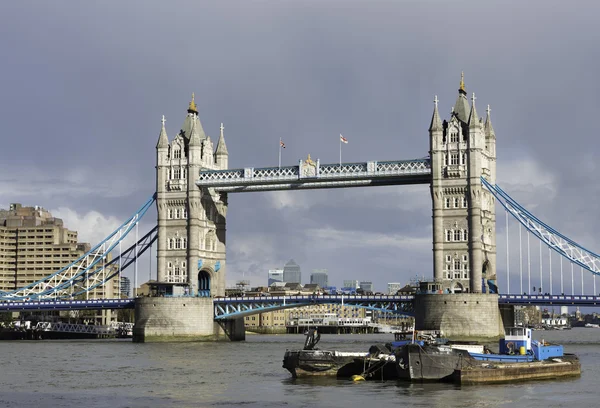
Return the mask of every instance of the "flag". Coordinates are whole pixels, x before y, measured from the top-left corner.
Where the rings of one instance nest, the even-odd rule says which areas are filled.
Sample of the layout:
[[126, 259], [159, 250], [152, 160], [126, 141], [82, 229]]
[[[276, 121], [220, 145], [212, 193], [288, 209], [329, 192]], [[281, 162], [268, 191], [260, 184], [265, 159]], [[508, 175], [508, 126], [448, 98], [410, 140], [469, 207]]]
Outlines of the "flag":
[[286, 148], [286, 147], [283, 141], [280, 140], [280, 147], [282, 148]]
[[348, 140], [340, 134], [340, 140], [342, 143], [346, 143], [347, 145], [348, 141]]

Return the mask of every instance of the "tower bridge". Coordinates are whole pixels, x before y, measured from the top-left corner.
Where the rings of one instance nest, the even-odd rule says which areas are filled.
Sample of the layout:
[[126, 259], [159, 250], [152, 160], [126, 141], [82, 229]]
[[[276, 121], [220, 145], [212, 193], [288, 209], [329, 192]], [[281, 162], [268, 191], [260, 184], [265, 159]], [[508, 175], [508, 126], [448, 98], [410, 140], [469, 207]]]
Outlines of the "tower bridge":
[[[463, 77], [449, 118], [442, 120], [435, 97], [429, 132], [428, 156], [417, 159], [325, 164], [309, 156], [294, 166], [230, 168], [223, 124], [215, 146], [202, 127], [193, 94], [181, 129], [171, 140], [168, 136], [164, 116], [156, 148], [156, 193], [138, 212], [89, 252], [72, 264], [31, 285], [0, 294], [0, 300], [9, 301], [0, 310], [40, 310], [44, 308], [135, 307], [136, 323], [133, 339], [140, 341], [169, 338], [242, 339], [244, 335], [241, 315], [318, 302], [344, 302], [343, 298], [285, 297], [266, 299], [225, 298], [226, 254], [226, 222], [229, 193], [418, 184], [429, 184], [432, 203], [433, 275], [425, 290], [431, 292], [408, 299], [353, 299], [357, 306], [407, 313], [408, 303], [415, 316], [417, 328], [442, 329], [448, 334], [463, 337], [497, 337], [502, 331], [498, 305], [541, 304], [597, 305], [595, 279], [592, 296], [584, 296], [583, 270], [600, 275], [600, 257], [552, 228], [527, 211], [496, 184], [496, 135], [492, 125], [489, 106], [484, 120], [478, 116], [475, 95], [468, 99]], [[137, 257], [157, 242], [157, 282], [180, 296], [143, 298], [110, 304], [111, 298], [96, 303], [68, 303], [74, 294], [83, 294], [119, 275], [126, 266], [137, 263]], [[525, 289], [521, 258], [519, 295], [511, 292], [508, 249], [508, 215], [518, 220], [520, 241], [522, 226], [527, 234], [527, 259], [529, 263], [529, 236], [540, 241], [540, 273], [537, 293], [531, 293], [531, 272], [529, 268]], [[496, 202], [505, 210], [507, 230], [507, 255], [506, 294], [498, 296], [496, 230]], [[142, 238], [138, 237], [138, 222], [153, 202], [157, 207], [157, 226]], [[552, 253], [560, 254], [560, 295], [553, 295]], [[571, 264], [571, 295], [564, 295], [562, 259]], [[541, 244], [549, 248], [549, 279], [542, 272]], [[575, 294], [574, 265], [581, 269], [581, 293]], [[121, 244], [128, 235], [135, 233], [136, 243], [121, 253]], [[550, 293], [540, 293], [543, 281], [549, 281]], [[108, 261], [108, 254], [118, 249], [119, 254]]]

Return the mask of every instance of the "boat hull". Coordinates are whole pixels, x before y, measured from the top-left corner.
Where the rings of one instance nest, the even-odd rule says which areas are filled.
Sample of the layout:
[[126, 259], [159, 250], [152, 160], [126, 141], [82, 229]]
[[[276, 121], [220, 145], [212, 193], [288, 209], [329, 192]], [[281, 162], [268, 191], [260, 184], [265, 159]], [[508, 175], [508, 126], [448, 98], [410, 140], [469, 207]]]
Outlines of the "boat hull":
[[398, 375], [400, 379], [416, 382], [434, 381], [443, 382], [451, 382], [464, 384], [500, 383], [527, 380], [533, 380], [554, 379], [581, 375], [581, 366], [577, 356], [568, 354], [540, 361], [518, 361], [515, 355], [512, 361], [507, 358], [500, 361], [494, 361], [493, 355], [489, 355], [489, 360], [483, 361], [475, 358], [466, 351], [442, 346], [421, 346], [413, 344], [396, 349], [396, 355]]
[[320, 376], [349, 377], [362, 373], [362, 366], [355, 360], [366, 357], [366, 353], [342, 353], [334, 351], [316, 350], [289, 350], [285, 352], [283, 363], [283, 368], [285, 368], [291, 373], [294, 378]]

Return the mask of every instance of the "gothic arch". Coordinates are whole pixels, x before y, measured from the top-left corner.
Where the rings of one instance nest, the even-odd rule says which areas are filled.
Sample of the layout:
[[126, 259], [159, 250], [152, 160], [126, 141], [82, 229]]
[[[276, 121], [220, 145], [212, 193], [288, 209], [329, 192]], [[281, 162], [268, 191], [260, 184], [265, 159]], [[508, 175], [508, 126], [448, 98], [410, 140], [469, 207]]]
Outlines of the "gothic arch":
[[212, 275], [210, 271], [206, 269], [201, 269], [198, 273], [198, 297], [211, 297], [211, 281]]

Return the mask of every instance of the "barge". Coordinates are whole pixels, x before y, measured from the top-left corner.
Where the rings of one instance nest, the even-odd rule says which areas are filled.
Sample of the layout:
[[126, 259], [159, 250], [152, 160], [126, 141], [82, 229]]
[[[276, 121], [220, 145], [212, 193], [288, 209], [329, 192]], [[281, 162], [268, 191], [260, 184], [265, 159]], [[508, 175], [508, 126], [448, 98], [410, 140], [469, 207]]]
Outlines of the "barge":
[[531, 329], [517, 327], [507, 329], [505, 338], [500, 340], [498, 355], [488, 351], [480, 353], [454, 348], [448, 345], [426, 344], [408, 344], [395, 350], [399, 378], [415, 382], [432, 381], [453, 382], [461, 384], [495, 383], [539, 379], [553, 379], [581, 375], [581, 365], [576, 355], [564, 354], [562, 345], [553, 345], [540, 341], [531, 341]]

